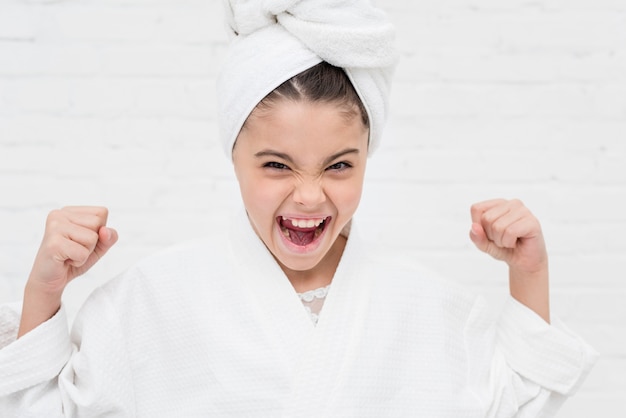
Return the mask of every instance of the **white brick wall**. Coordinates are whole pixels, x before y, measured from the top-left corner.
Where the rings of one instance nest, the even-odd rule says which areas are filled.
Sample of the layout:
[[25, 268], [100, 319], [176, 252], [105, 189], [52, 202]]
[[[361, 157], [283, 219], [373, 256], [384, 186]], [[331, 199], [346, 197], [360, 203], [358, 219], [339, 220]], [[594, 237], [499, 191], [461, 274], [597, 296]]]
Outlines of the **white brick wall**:
[[[370, 162], [369, 179], [359, 216], [372, 235], [402, 253], [414, 253], [446, 274], [486, 294], [496, 305], [506, 291], [505, 268], [476, 251], [467, 238], [471, 202], [497, 196], [522, 198], [542, 220], [551, 253], [553, 310], [602, 352], [602, 358], [578, 395], [566, 404], [559, 417], [625, 417], [626, 369], [626, 220], [626, 3], [622, 0], [472, 0], [428, 1], [378, 0], [398, 25], [398, 44], [402, 54], [392, 98], [393, 113], [383, 147]], [[73, 313], [93, 288], [155, 249], [220, 228], [238, 198], [230, 166], [216, 141], [214, 79], [226, 46], [221, 11], [218, 0], [0, 0], [0, 302], [19, 299], [42, 233], [45, 216], [52, 208], [72, 204], [101, 204], [111, 208], [110, 222], [122, 235], [117, 247], [94, 269], [68, 289], [65, 300]]]

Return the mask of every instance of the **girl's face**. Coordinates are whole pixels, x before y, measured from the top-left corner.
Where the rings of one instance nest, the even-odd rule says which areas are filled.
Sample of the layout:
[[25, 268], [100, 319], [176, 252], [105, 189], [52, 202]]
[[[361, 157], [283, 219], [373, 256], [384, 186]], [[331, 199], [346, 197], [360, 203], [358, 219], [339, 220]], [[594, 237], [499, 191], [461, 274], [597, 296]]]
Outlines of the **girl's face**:
[[338, 104], [282, 100], [272, 104], [269, 110], [255, 111], [240, 133], [233, 151], [234, 166], [249, 219], [255, 231], [283, 268], [299, 271], [314, 269], [334, 246], [341, 231], [351, 219], [358, 205], [361, 195], [367, 156], [368, 129], [363, 125], [359, 116], [347, 116], [345, 108]]

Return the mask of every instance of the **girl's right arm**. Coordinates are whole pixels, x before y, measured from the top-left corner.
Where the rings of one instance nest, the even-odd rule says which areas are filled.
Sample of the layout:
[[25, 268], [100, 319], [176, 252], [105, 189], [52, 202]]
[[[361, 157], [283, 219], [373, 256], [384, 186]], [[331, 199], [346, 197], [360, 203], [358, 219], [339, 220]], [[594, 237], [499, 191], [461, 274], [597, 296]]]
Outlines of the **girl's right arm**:
[[47, 218], [44, 236], [25, 288], [18, 338], [23, 336], [52, 317], [60, 308], [63, 291], [70, 281], [89, 270], [115, 243], [118, 237], [115, 230], [107, 227], [108, 210], [104, 207], [74, 206], [52, 211]]

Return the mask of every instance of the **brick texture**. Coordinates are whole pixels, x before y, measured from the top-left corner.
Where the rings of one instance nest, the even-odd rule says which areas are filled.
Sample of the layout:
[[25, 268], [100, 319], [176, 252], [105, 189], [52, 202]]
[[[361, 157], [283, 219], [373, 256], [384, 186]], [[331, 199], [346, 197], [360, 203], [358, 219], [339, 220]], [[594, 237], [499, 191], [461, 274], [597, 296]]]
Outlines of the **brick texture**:
[[[619, 0], [544, 0], [536, 1], [456, 0], [447, 2], [390, 0], [378, 2], [396, 22], [401, 56], [392, 96], [392, 111], [384, 144], [369, 162], [368, 181], [358, 217], [369, 236], [409, 257], [418, 257], [450, 277], [487, 295], [496, 305], [506, 290], [506, 268], [475, 250], [468, 238], [470, 204], [491, 197], [521, 198], [542, 221], [551, 256], [553, 310], [601, 352], [602, 358], [577, 396], [566, 403], [558, 417], [580, 418], [594, 416], [613, 418], [626, 416], [623, 398], [626, 389], [626, 185], [626, 2]], [[118, 229], [121, 241], [97, 266], [67, 289], [65, 300], [72, 314], [93, 288], [156, 249], [221, 228], [239, 200], [232, 169], [217, 140], [213, 83], [227, 43], [219, 0], [92, 0], [88, 1], [0, 0], [0, 303], [19, 299], [42, 234], [46, 212], [61, 206], [77, 204], [106, 205], [111, 210], [110, 224]]]

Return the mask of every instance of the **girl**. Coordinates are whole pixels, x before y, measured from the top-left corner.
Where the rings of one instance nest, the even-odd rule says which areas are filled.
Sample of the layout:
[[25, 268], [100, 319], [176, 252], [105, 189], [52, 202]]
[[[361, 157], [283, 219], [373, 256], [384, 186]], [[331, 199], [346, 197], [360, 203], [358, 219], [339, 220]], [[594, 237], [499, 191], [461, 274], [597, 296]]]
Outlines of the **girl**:
[[239, 183], [243, 208], [232, 216], [229, 232], [168, 249], [144, 260], [91, 294], [68, 334], [61, 297], [66, 284], [90, 268], [117, 241], [117, 231], [107, 226], [107, 209], [96, 207], [67, 207], [49, 214], [44, 238], [25, 289], [22, 313], [0, 310], [0, 409], [4, 416], [87, 417], [105, 416], [344, 417], [510, 417], [551, 416], [582, 382], [596, 358], [593, 350], [549, 315], [548, 259], [539, 222], [520, 201], [498, 199], [475, 204], [471, 209], [471, 238], [478, 248], [509, 265], [510, 297], [495, 324], [480, 299], [410, 263], [402, 265], [363, 245], [352, 219], [359, 204], [367, 158], [378, 145], [385, 116], [390, 75], [395, 60], [391, 51], [392, 29], [381, 13], [362, 1], [263, 2], [231, 1], [226, 10], [234, 38], [219, 84], [221, 133]]

